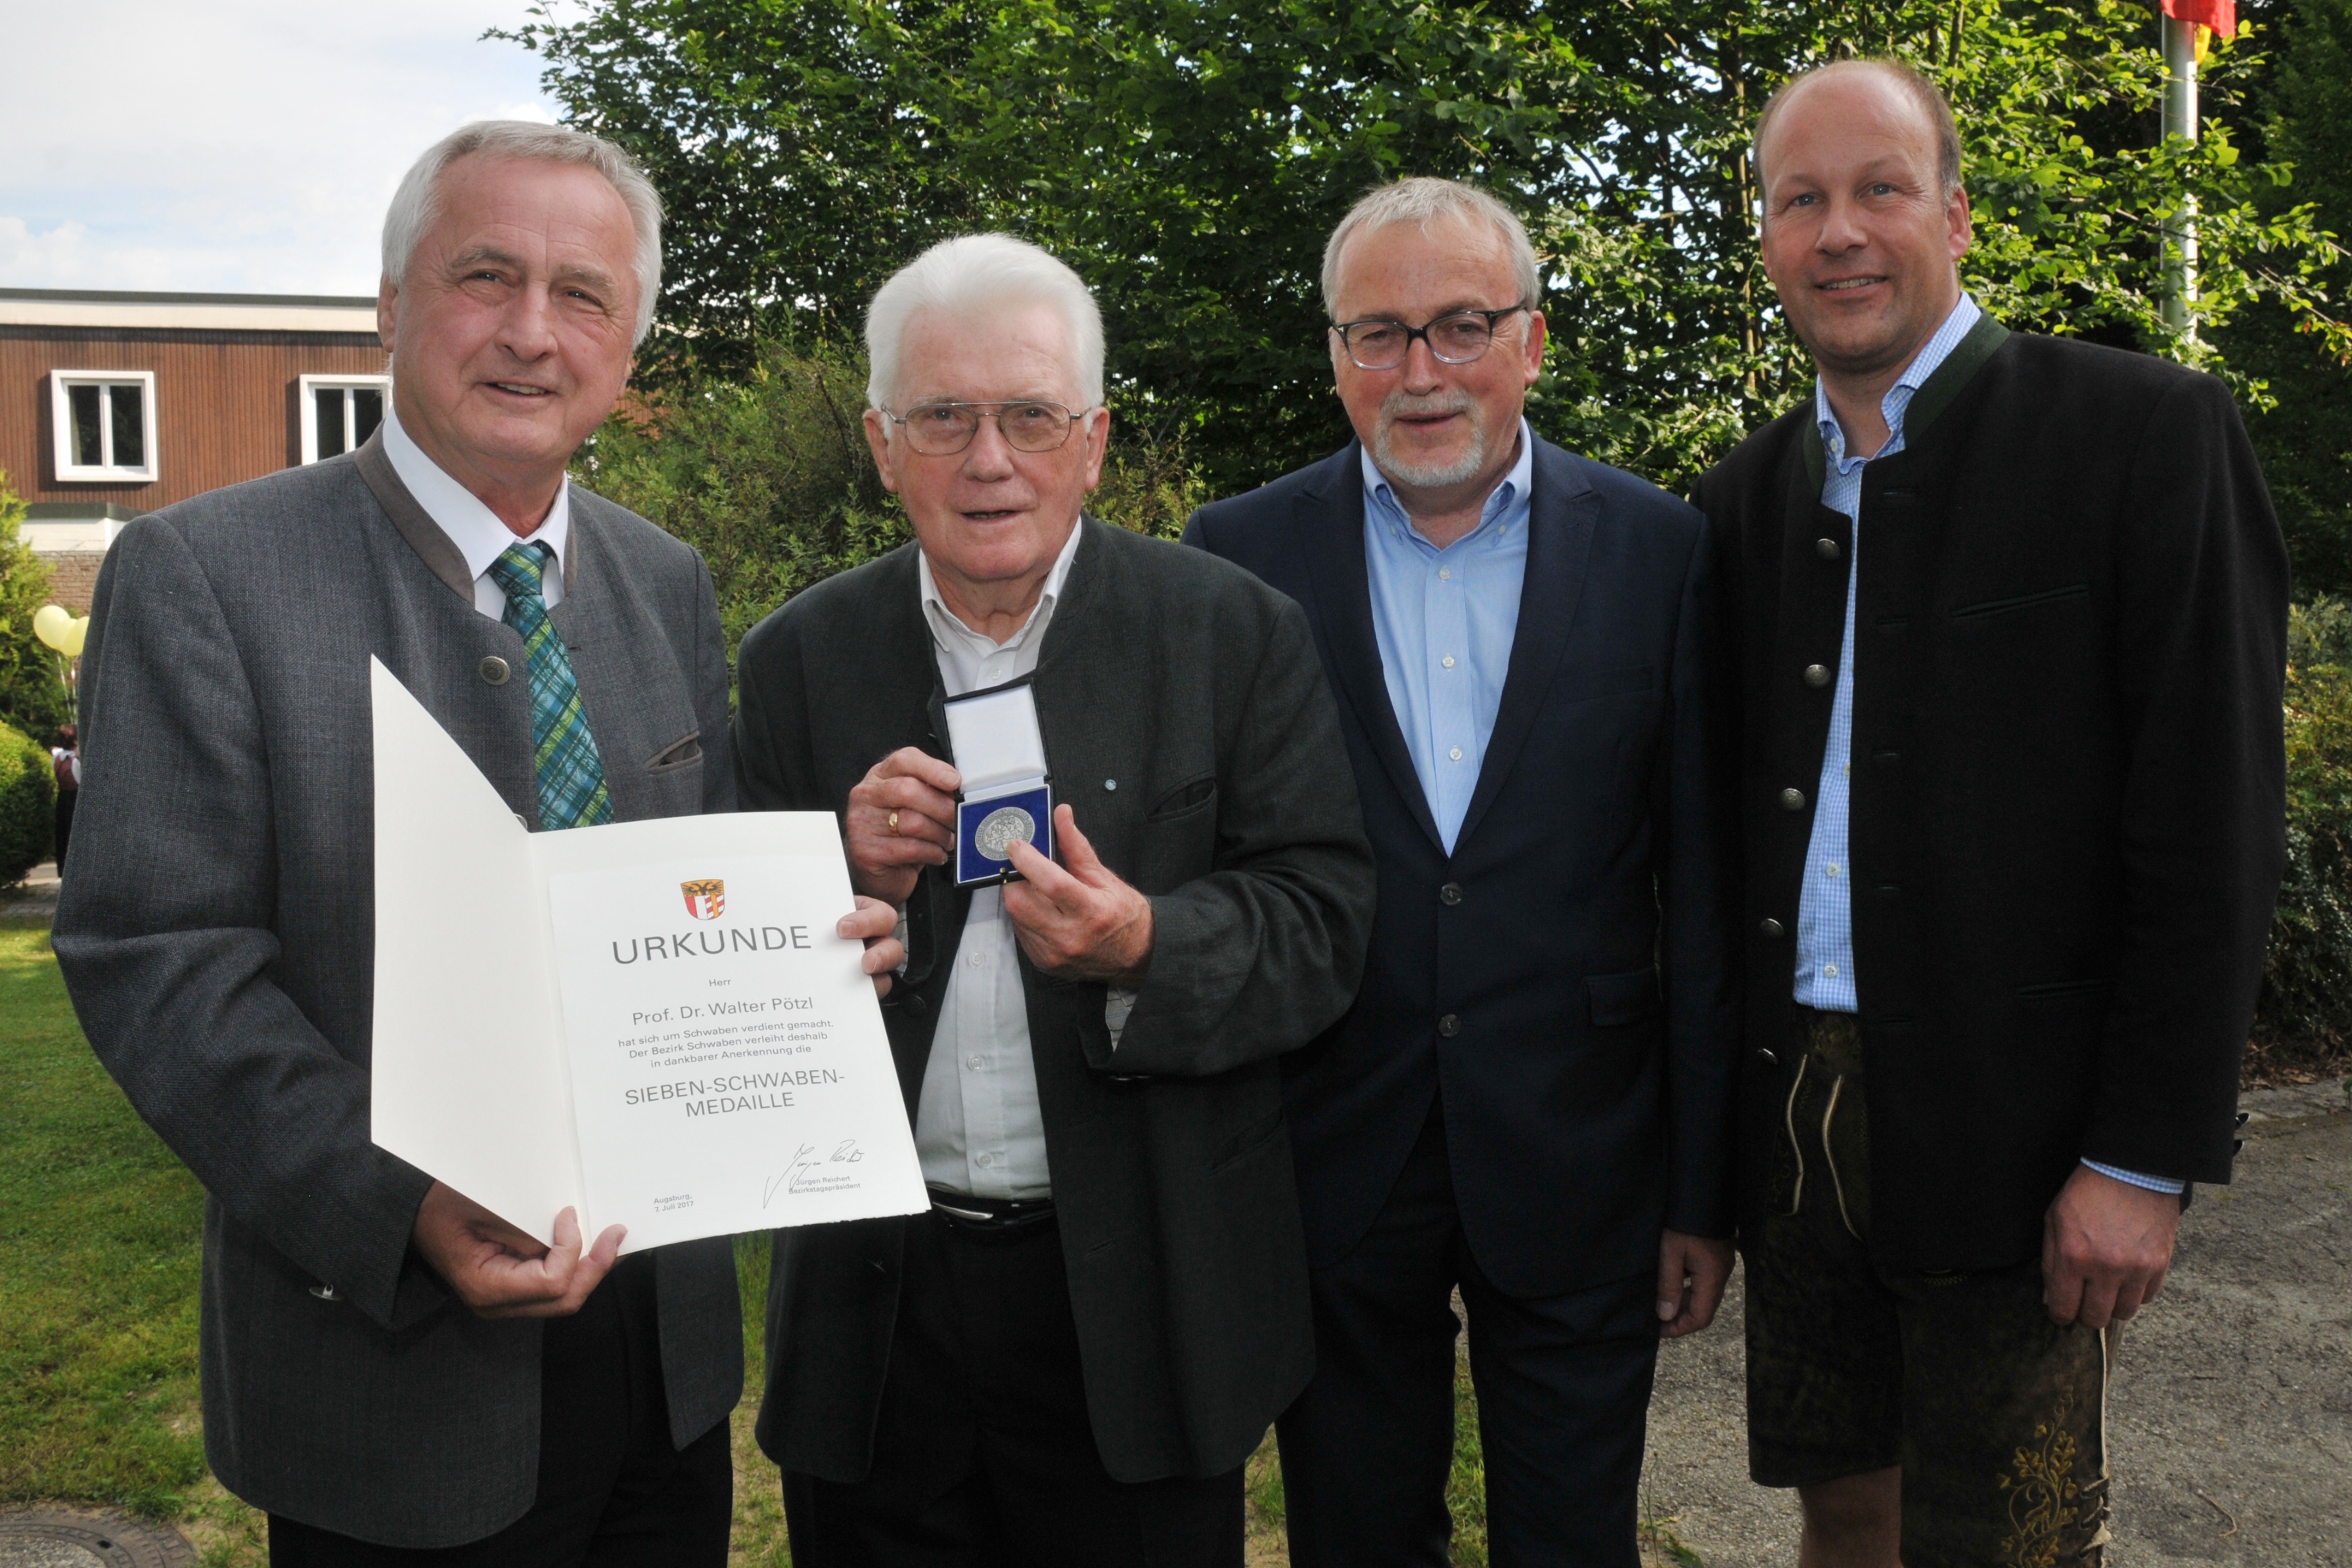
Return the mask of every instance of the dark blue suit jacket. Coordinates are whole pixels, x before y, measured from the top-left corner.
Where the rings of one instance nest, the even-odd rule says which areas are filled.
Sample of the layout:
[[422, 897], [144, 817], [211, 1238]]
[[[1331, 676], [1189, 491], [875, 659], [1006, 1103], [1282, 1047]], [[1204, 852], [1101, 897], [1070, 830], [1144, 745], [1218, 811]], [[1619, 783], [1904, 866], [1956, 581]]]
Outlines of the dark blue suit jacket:
[[1286, 1091], [1312, 1263], [1336, 1263], [1372, 1224], [1441, 1091], [1458, 1207], [1469, 1246], [1488, 1280], [1515, 1297], [1560, 1294], [1655, 1268], [1659, 1228], [1729, 1235], [1733, 1097], [1738, 1046], [1730, 756], [1712, 612], [1710, 531], [1699, 512], [1641, 480], [1538, 441], [1532, 469], [1530, 538], [1521, 610], [1495, 730], [1453, 855], [1444, 851], [1387, 694], [1369, 597], [1359, 446], [1192, 517], [1186, 541], [1244, 566], [1304, 606], [1335, 694], [1380, 875], [1379, 899], [1364, 983], [1349, 1012], [1311, 1045], [1285, 1058]]

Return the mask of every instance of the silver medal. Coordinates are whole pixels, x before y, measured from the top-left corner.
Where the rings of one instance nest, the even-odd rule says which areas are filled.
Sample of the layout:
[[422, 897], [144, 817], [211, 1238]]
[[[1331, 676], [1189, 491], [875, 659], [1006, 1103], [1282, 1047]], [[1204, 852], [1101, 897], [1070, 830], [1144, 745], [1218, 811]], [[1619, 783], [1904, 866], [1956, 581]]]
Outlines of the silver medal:
[[1010, 847], [1016, 842], [1033, 842], [1035, 836], [1035, 821], [1030, 813], [1022, 808], [1007, 806], [991, 812], [983, 818], [974, 831], [974, 845], [981, 854], [991, 861], [1002, 862], [1008, 858]]

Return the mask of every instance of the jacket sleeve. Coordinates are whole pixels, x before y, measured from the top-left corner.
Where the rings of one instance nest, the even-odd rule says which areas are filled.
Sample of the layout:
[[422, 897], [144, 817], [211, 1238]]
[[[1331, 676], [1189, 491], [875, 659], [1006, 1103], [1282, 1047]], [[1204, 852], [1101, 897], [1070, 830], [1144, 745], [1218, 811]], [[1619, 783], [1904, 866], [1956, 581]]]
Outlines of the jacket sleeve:
[[1114, 1054], [1090, 1064], [1124, 1074], [1205, 1077], [1304, 1045], [1345, 1012], [1360, 982], [1374, 904], [1374, 862], [1361, 827], [1350, 765], [1303, 611], [1285, 601], [1258, 649], [1232, 740], [1221, 747], [1218, 767], [1218, 842], [1213, 871], [1151, 901], [1155, 931], [1150, 966]]
[[739, 809], [756, 811], [835, 810], [835, 802], [823, 800], [808, 755], [808, 727], [804, 683], [800, 678], [795, 632], [772, 617], [753, 629], [744, 639], [738, 655], [737, 709], [730, 736]]
[[335, 1050], [271, 977], [281, 948], [272, 925], [278, 877], [272, 789], [261, 716], [230, 628], [197, 559], [169, 524], [142, 520], [126, 529], [110, 551], [95, 594], [83, 704], [89, 777], [77, 813], [73, 875], [63, 887], [53, 942], [81, 1024], [97, 1054], [137, 1110], [234, 1219], [384, 1327], [404, 1328], [453, 1299], [407, 1245], [430, 1176], [372, 1145], [368, 1072]]
[[2116, 674], [2128, 752], [2118, 837], [2122, 866], [2119, 956], [2081, 1155], [2110, 1166], [2195, 1182], [2230, 1178], [2238, 1069], [2254, 1004], [2284, 860], [2284, 663], [2288, 569], [2283, 538], [2246, 432], [2221, 382], [2201, 375], [2182, 382], [2160, 400], [2133, 455], [2121, 508]]
[[1668, 693], [1669, 708], [1653, 772], [1652, 818], [1657, 836], [1661, 978], [1665, 1014], [1669, 1181], [1666, 1226], [1699, 1236], [1728, 1237], [1734, 1226], [1732, 1181], [1740, 1022], [1734, 928], [1740, 904], [1737, 879], [1734, 743], [1727, 729], [1730, 681], [1717, 619], [1714, 530], [1702, 521], [1692, 549], [1681, 592]]
[[693, 695], [704, 752], [702, 811], [707, 814], [736, 810], [738, 786], [730, 716], [730, 682], [725, 636], [709, 568], [697, 553], [692, 585]]

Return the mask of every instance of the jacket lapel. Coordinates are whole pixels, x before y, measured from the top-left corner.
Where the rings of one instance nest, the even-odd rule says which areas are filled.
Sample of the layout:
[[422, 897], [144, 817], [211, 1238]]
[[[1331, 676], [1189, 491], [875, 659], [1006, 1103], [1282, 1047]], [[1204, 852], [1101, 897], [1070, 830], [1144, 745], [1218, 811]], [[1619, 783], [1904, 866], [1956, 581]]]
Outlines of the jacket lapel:
[[1517, 623], [1495, 727], [1486, 748], [1479, 780], [1456, 839], [1457, 852], [1467, 841], [1504, 783], [1544, 703], [1570, 636], [1584, 577], [1600, 501], [1566, 452], [1538, 438], [1534, 457], [1528, 547]]
[[1364, 540], [1364, 500], [1360, 443], [1353, 442], [1328, 462], [1298, 495], [1295, 516], [1309, 567], [1324, 634], [1329, 643], [1334, 682], [1415, 820], [1434, 845], [1444, 847], [1389, 697], [1372, 616]]
[[457, 547], [430, 517], [399, 477], [383, 450], [381, 427], [352, 455], [362, 478], [407, 544], [438, 579], [468, 605], [474, 604], [474, 578]]

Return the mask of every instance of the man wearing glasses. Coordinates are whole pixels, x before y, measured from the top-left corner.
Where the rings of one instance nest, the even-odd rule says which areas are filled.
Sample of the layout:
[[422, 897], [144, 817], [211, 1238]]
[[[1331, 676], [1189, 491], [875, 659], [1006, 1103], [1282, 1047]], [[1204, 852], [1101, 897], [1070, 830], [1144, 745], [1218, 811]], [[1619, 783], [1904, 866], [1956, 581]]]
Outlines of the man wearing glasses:
[[[1305, 1263], [1276, 1055], [1310, 1040], [1344, 1011], [1360, 978], [1374, 886], [1339, 722], [1300, 609], [1239, 569], [1081, 516], [1107, 444], [1101, 319], [1082, 282], [1043, 250], [992, 234], [946, 241], [888, 280], [869, 307], [869, 441], [885, 485], [903, 501], [916, 542], [800, 594], [746, 637], [739, 662], [741, 794], [751, 809], [829, 809], [841, 816], [856, 886], [902, 909], [908, 962], [883, 1008], [934, 1207], [926, 1216], [785, 1231], [775, 1239], [761, 1444], [780, 1464], [795, 1564], [1241, 1566], [1244, 1463], [1313, 1366]], [[1026, 681], [1053, 789], [1051, 858], [1016, 834], [1002, 845], [1016, 880], [959, 885], [959, 791], [990, 777], [959, 773], [946, 702]]]
[[1730, 967], [1727, 801], [1709, 610], [1711, 550], [1703, 517], [1651, 486], [1535, 438], [1521, 413], [1546, 341], [1536, 258], [1519, 222], [1484, 192], [1416, 178], [1372, 191], [1336, 229], [1322, 264], [1333, 371], [1358, 440], [1331, 458], [1194, 515], [1187, 539], [1247, 567], [1304, 605], [1339, 704], [1381, 884], [1366, 981], [1348, 1014], [1284, 1066], [1313, 1282], [1318, 1373], [1279, 1426], [1292, 1561], [1298, 1568], [1445, 1563], [1459, 1287], [1484, 1437], [1490, 1545], [1496, 1563], [1634, 1564], [1637, 1491], [1656, 1342], [1707, 1325], [1727, 1277], [1729, 1122], [1737, 1043]]

